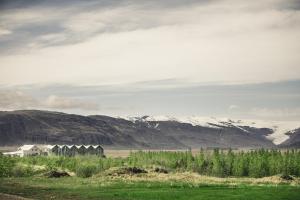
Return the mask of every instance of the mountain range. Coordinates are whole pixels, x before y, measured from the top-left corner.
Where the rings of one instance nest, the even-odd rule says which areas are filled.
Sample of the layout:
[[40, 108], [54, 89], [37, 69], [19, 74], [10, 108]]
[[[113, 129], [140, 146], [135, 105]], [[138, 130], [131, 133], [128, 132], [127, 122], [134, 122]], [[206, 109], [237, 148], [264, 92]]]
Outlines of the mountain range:
[[113, 117], [101, 115], [95, 115], [85, 116], [58, 112], [35, 110], [20, 110], [16, 111], [0, 111], [0, 146], [17, 145], [30, 143], [45, 144], [102, 144], [105, 148], [120, 149], [175, 149], [198, 148], [263, 148], [276, 148], [280, 147], [287, 148], [295, 148], [300, 147], [300, 123], [296, 122], [276, 122], [254, 121], [193, 117], [177, 118], [164, 116], [122, 117]]

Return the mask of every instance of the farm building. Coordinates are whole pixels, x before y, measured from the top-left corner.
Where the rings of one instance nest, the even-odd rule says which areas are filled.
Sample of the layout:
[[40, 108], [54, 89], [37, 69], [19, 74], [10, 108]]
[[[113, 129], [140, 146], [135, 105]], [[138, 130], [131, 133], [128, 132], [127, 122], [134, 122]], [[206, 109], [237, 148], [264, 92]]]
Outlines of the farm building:
[[46, 150], [45, 150], [47, 153], [48, 154], [58, 155], [60, 151], [60, 149], [58, 145], [47, 145], [46, 148]]
[[99, 145], [56, 145], [52, 146], [49, 146], [48, 149], [48, 154], [64, 156], [68, 156], [85, 155], [94, 155], [103, 156], [104, 154], [103, 148]]
[[74, 145], [70, 146], [68, 146], [70, 150], [69, 156], [70, 155], [71, 156], [75, 156], [77, 153], [77, 147]]
[[41, 155], [42, 151], [37, 145], [24, 145], [20, 147], [16, 150], [18, 151], [12, 152], [7, 152], [3, 154], [5, 155], [14, 156], [18, 156], [22, 157], [27, 156], [32, 156]]
[[13, 156], [18, 156], [22, 157], [26, 156], [47, 155], [67, 156], [86, 155], [92, 155], [103, 156], [104, 154], [103, 148], [99, 145], [24, 145], [20, 147], [19, 147], [17, 151], [4, 153], [4, 155]]
[[85, 146], [83, 145], [79, 146], [77, 146], [77, 153], [80, 155], [85, 155], [87, 152], [87, 150]]
[[104, 154], [104, 149], [99, 145], [94, 145], [96, 146], [92, 146], [94, 147], [96, 151], [96, 155], [98, 155], [103, 156]]

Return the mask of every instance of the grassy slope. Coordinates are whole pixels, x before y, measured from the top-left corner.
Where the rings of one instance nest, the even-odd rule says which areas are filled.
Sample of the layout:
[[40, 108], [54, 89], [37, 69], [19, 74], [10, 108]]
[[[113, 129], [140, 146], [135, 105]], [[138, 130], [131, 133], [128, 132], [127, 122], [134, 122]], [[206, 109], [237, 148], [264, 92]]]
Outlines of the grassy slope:
[[119, 180], [111, 180], [107, 181], [100, 179], [93, 178], [85, 179], [73, 177], [56, 179], [41, 178], [35, 177], [33, 178], [4, 178], [0, 179], [0, 192], [12, 194], [38, 199], [98, 199], [109, 200], [113, 199], [118, 200], [124, 200], [128, 199], [139, 200], [154, 199], [167, 200], [172, 199], [176, 200], [191, 199], [203, 199], [207, 200], [222, 199], [234, 200], [241, 199], [254, 200], [258, 199], [263, 200], [282, 200], [295, 200], [300, 199], [300, 186], [276, 185], [278, 186], [270, 185], [253, 186], [249, 185], [230, 186], [225, 184], [219, 185], [207, 185], [203, 184], [193, 185], [187, 183], [177, 182], [149, 182], [145, 181], [133, 182], [126, 182]]

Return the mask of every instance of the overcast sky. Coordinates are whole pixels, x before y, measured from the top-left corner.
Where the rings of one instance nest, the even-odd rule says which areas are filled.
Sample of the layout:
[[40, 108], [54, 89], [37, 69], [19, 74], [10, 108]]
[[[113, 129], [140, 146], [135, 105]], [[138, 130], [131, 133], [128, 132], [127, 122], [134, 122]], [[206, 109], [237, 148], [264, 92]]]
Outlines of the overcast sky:
[[234, 0], [91, 0], [84, 1], [50, 0], [0, 0], [0, 110], [31, 109], [44, 109], [83, 114], [134, 115], [191, 115], [284, 120], [300, 120], [300, 0], [256, 0], [252, 1]]

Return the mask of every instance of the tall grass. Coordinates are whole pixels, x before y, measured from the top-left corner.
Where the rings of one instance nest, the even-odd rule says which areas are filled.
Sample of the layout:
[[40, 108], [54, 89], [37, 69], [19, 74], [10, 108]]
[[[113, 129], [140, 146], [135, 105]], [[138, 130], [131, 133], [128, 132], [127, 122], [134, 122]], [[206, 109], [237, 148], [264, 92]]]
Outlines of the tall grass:
[[96, 156], [80, 156], [72, 157], [46, 156], [15, 158], [0, 156], [0, 177], [5, 177], [12, 176], [16, 174], [21, 174], [19, 164], [31, 166], [37, 165], [46, 166], [47, 170], [62, 169], [76, 172], [78, 176], [87, 177], [99, 172], [104, 171], [112, 167], [127, 167], [154, 168], [158, 167], [166, 169], [170, 171], [185, 171], [196, 172], [200, 174], [213, 176], [224, 177], [234, 176], [235, 177], [261, 177], [275, 175], [279, 174], [288, 175], [300, 176], [300, 150], [289, 150], [285, 151], [277, 150], [267, 150], [263, 149], [244, 152], [242, 151], [236, 152], [230, 151], [223, 151], [216, 149], [211, 153], [203, 150], [194, 155], [189, 151], [183, 152], [171, 152], [163, 151], [157, 152], [151, 151], [147, 152], [143, 151], [133, 152], [126, 158], [100, 158]]

